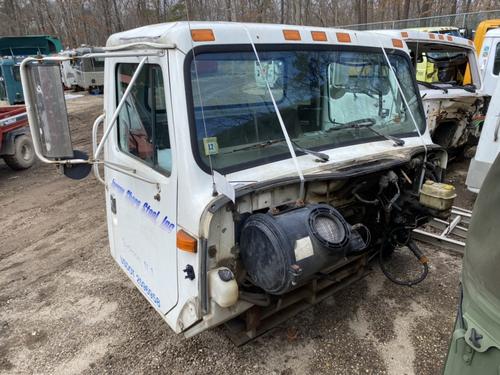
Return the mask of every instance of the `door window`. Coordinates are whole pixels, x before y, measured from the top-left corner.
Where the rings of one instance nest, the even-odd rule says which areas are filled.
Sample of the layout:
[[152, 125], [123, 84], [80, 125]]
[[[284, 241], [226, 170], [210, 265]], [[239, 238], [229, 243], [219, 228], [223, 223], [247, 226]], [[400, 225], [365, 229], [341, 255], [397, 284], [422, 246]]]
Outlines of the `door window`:
[[[119, 114], [118, 121], [118, 134], [119, 146], [121, 150], [138, 158], [152, 167], [168, 172], [172, 171], [172, 161], [167, 116], [164, 84], [161, 69], [158, 65], [145, 64], [136, 81]], [[117, 66], [117, 104], [122, 97], [127, 88], [138, 64], [124, 63]]]
[[497, 42], [496, 48], [494, 60], [493, 73], [495, 75], [499, 75], [500, 71], [500, 41], [498, 44]]

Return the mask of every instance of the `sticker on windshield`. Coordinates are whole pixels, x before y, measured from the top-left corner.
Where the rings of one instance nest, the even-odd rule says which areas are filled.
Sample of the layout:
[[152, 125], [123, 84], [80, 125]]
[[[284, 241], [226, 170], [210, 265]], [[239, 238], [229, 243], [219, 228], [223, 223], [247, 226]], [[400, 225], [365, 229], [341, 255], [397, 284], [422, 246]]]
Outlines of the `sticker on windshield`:
[[204, 148], [205, 154], [206, 156], [218, 154], [219, 150], [217, 139], [216, 137], [206, 137], [208, 138], [203, 138]]

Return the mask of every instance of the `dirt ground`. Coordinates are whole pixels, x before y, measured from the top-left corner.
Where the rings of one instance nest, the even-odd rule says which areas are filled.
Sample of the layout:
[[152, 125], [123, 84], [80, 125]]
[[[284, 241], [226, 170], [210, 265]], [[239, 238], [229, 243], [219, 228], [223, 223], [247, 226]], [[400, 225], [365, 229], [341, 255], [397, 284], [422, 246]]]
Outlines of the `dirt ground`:
[[[114, 262], [109, 253], [105, 220], [103, 188], [92, 176], [80, 182], [64, 178], [52, 167], [40, 163], [25, 172], [13, 172], [0, 161], [0, 373], [17, 374], [98, 374], [107, 373], [220, 374], [440, 374], [455, 316], [461, 258], [423, 246], [432, 264], [429, 276], [422, 284], [411, 288], [397, 286], [388, 281], [376, 267], [366, 278], [243, 347], [236, 347], [226, 338], [224, 328], [216, 328], [190, 339], [175, 335]], [[89, 148], [92, 121], [101, 112], [102, 98], [89, 96], [68, 101], [74, 143], [80, 148]], [[459, 190], [458, 205], [471, 209], [474, 196], [463, 188], [468, 162], [456, 162], [448, 175]]]

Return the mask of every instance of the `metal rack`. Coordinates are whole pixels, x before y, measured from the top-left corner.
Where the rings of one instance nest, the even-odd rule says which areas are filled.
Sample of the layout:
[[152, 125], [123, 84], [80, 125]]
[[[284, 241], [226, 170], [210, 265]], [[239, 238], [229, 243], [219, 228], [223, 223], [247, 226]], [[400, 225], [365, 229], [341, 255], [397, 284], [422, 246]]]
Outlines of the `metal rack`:
[[465, 245], [470, 219], [472, 215], [472, 211], [464, 209], [453, 205], [449, 221], [442, 220], [437, 218], [431, 220], [424, 229], [414, 229], [413, 234], [414, 238], [422, 242], [442, 247], [460, 255], [464, 254]]

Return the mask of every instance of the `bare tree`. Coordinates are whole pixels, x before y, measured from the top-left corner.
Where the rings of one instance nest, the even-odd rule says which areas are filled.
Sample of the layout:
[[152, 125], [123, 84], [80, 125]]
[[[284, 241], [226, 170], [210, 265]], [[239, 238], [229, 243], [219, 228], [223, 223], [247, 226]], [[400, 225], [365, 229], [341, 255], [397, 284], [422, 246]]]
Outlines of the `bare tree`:
[[331, 27], [339, 25], [430, 16], [438, 14], [475, 11], [500, 8], [499, 0], [424, 0], [337, 0], [0, 0], [0, 22], [3, 27], [3, 35], [51, 34], [60, 38], [66, 46], [75, 47], [81, 44], [103, 45], [111, 33], [152, 23], [185, 20], [188, 12], [191, 20], [225, 20], [229, 21], [304, 24]]

